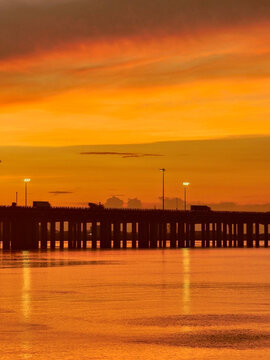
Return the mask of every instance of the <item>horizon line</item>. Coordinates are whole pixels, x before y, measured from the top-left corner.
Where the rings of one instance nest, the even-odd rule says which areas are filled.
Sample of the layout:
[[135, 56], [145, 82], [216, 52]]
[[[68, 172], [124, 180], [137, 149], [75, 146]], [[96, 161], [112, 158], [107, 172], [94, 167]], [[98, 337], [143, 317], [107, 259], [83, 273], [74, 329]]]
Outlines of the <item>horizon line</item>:
[[29, 144], [21, 145], [16, 144], [4, 145], [0, 145], [0, 148], [31, 148], [68, 148], [96, 146], [96, 147], [103, 146], [129, 146], [142, 145], [161, 144], [172, 143], [199, 142], [216, 141], [223, 140], [227, 141], [234, 140], [262, 139], [270, 139], [270, 134], [244, 134], [242, 135], [225, 135], [218, 137], [203, 137], [195, 139], [195, 138], [186, 139], [170, 140], [161, 140], [145, 142], [129, 143], [113, 143], [91, 144], [87, 144], [53, 145], [33, 145]]

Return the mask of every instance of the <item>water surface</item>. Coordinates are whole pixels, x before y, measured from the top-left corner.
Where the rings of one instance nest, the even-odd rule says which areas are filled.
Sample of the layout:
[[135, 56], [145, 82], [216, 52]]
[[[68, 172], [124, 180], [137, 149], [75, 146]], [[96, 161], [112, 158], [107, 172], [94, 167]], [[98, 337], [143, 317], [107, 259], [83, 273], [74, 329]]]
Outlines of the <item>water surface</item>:
[[193, 249], [165, 250], [63, 251], [0, 253], [0, 280], [1, 284], [0, 299], [0, 360], [29, 359], [75, 359], [128, 360], [147, 359], [152, 360], [181, 359], [270, 359], [270, 249]]

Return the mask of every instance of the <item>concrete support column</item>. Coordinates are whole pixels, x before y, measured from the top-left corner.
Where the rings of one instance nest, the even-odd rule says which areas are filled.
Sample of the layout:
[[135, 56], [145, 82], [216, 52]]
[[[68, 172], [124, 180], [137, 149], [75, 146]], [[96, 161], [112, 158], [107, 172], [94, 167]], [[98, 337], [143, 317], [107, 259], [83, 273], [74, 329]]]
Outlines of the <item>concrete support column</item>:
[[216, 225], [217, 226], [216, 230], [217, 246], [219, 249], [221, 246], [221, 223], [219, 220]]
[[152, 221], [150, 224], [150, 248], [157, 248], [158, 229], [157, 223]]
[[38, 229], [37, 222], [31, 218], [26, 217], [24, 218], [20, 218], [13, 221], [9, 225], [7, 235], [8, 233], [9, 245], [11, 240], [11, 248], [14, 250], [33, 250], [38, 248]]
[[212, 224], [212, 247], [214, 248], [216, 245], [216, 224], [214, 221]]
[[137, 224], [136, 222], [132, 222], [132, 248], [135, 249], [137, 248]]
[[194, 248], [195, 246], [195, 223], [191, 222], [193, 223], [190, 223], [190, 244], [191, 248]]
[[9, 221], [8, 220], [4, 220], [3, 225], [3, 249], [6, 250], [10, 250], [11, 246], [10, 242], [11, 240], [11, 225]]
[[138, 224], [138, 248], [141, 248], [142, 247], [143, 237], [143, 223], [140, 221]]
[[84, 221], [83, 224], [83, 248], [86, 249], [87, 247], [87, 222]]
[[68, 223], [68, 248], [71, 249], [73, 248], [74, 242], [74, 223], [70, 221]]
[[185, 224], [185, 238], [186, 248], [189, 248], [190, 246], [190, 224], [191, 223], [187, 222]]
[[146, 248], [149, 248], [150, 246], [150, 223], [147, 221], [145, 224], [145, 230], [146, 244]]
[[96, 221], [92, 221], [91, 232], [92, 249], [96, 249], [97, 247], [97, 225]]
[[55, 238], [56, 234], [55, 227], [55, 221], [51, 221], [50, 226], [50, 247], [51, 249], [55, 249]]
[[203, 249], [206, 245], [205, 227], [205, 223], [201, 223], [201, 237], [200, 235], [201, 239], [200, 239], [201, 241], [201, 246]]
[[127, 223], [125, 222], [123, 222], [123, 248], [126, 249], [127, 247]]
[[65, 235], [64, 230], [64, 223], [62, 220], [60, 223], [60, 249], [63, 249], [64, 247], [64, 233]]
[[223, 241], [223, 247], [225, 248], [227, 247], [228, 233], [227, 228], [227, 224], [225, 221], [223, 224], [223, 237], [222, 235]]
[[111, 224], [109, 221], [103, 220], [100, 223], [100, 248], [106, 249], [110, 249], [111, 247]]
[[39, 249], [39, 226], [38, 222], [34, 220], [35, 221], [31, 221], [30, 228], [31, 226], [31, 235], [32, 233], [31, 240], [31, 248], [36, 250]]
[[267, 248], [268, 246], [269, 235], [268, 230], [268, 223], [265, 223], [264, 226], [264, 247]]
[[238, 227], [236, 223], [234, 223], [233, 226], [233, 245], [234, 247], [238, 247]]
[[76, 222], [74, 222], [73, 225], [73, 239], [72, 248], [75, 249], [77, 248], [78, 227]]
[[244, 234], [243, 223], [241, 222], [239, 223], [238, 224], [238, 247], [243, 248], [244, 246]]
[[170, 248], [176, 248], [176, 224], [175, 222], [171, 222], [170, 225]]
[[229, 228], [229, 247], [232, 247], [233, 241], [233, 225], [230, 223], [228, 224]]
[[148, 222], [140, 221], [139, 224], [139, 248], [149, 248], [148, 242], [149, 236], [149, 226]]
[[115, 223], [114, 221], [113, 228], [113, 248], [119, 249], [120, 247], [120, 222], [116, 221]]
[[210, 225], [208, 221], [205, 225], [205, 231], [206, 243], [206, 247], [209, 248], [210, 246]]
[[41, 249], [47, 249], [48, 233], [47, 227], [47, 223], [46, 221], [42, 221], [41, 224]]
[[163, 248], [164, 236], [164, 225], [163, 223], [159, 223], [158, 226], [158, 238], [159, 248]]
[[260, 228], [259, 223], [256, 223], [255, 226], [255, 230], [256, 236], [255, 234], [256, 240], [256, 247], [259, 248], [260, 246]]
[[163, 231], [162, 244], [162, 248], [166, 248], [167, 247], [168, 231], [167, 226], [167, 222], [166, 222], [162, 224], [163, 226]]
[[81, 249], [82, 245], [82, 235], [81, 222], [78, 222], [77, 224], [76, 239], [76, 247], [77, 249]]
[[253, 246], [253, 224], [252, 222], [248, 222], [247, 225], [247, 237], [246, 235], [247, 241], [247, 246], [248, 248], [252, 248]]
[[159, 248], [162, 248], [162, 244], [163, 232], [162, 223], [159, 223], [158, 226], [158, 244]]
[[184, 248], [185, 246], [185, 227], [184, 227], [185, 225], [183, 221], [179, 221], [181, 222], [178, 222], [178, 247], [180, 248]]

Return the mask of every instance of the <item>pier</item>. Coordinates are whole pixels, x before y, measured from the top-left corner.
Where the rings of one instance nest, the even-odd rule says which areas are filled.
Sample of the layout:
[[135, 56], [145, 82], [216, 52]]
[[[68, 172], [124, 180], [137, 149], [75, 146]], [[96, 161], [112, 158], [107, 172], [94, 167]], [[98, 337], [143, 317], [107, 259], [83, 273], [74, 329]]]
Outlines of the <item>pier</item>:
[[245, 212], [207, 211], [145, 210], [117, 209], [62, 208], [37, 209], [29, 207], [0, 207], [0, 247], [4, 250], [22, 250], [67, 248], [72, 249], [113, 249], [138, 248], [142, 249], [155, 248], [219, 248], [234, 247], [239, 248], [268, 247], [269, 241], [270, 212], [264, 213]]

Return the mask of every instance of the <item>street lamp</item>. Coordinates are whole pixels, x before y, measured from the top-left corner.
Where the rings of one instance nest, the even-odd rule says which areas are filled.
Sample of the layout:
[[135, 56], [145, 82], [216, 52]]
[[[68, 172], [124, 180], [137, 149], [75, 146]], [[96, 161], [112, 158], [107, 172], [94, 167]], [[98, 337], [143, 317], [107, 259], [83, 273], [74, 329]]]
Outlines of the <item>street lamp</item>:
[[27, 208], [27, 184], [32, 180], [30, 178], [26, 178], [24, 179], [25, 187], [25, 205]]
[[187, 187], [191, 184], [188, 182], [183, 182], [182, 184], [184, 188], [184, 209], [186, 212], [187, 208]]
[[165, 207], [165, 203], [164, 205], [165, 200], [165, 196], [164, 183], [164, 174], [166, 170], [167, 169], [163, 168], [159, 170], [163, 173], [162, 176], [162, 208], [164, 211]]

